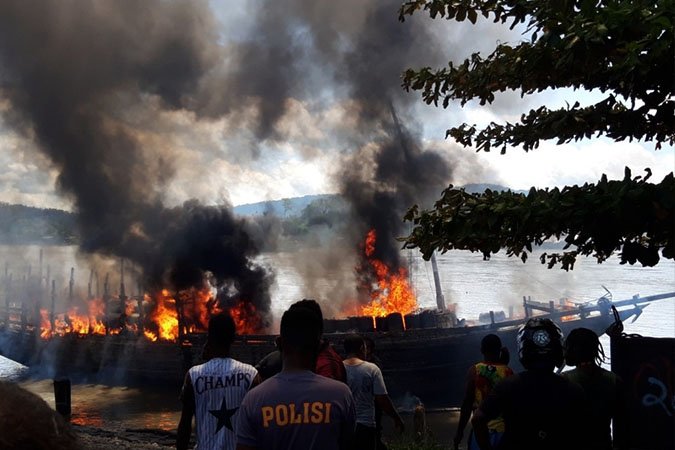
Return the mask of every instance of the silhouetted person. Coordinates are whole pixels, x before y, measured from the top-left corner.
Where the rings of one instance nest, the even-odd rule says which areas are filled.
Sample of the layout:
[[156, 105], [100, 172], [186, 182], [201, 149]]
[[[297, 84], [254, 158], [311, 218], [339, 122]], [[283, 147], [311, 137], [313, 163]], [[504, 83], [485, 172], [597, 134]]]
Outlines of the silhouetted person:
[[193, 414], [196, 419], [197, 449], [235, 449], [236, 441], [236, 422], [241, 401], [250, 388], [259, 382], [255, 368], [229, 357], [230, 349], [236, 334], [235, 323], [229, 314], [223, 313], [210, 317], [207, 341], [204, 352], [206, 363], [192, 367], [186, 376], [181, 395], [183, 405], [181, 417], [178, 428], [177, 450], [188, 449], [191, 432]]
[[500, 381], [475, 412], [472, 421], [477, 442], [482, 450], [490, 450], [494, 448], [490, 442], [488, 423], [501, 416], [504, 420], [505, 430], [503, 437], [496, 448], [514, 450], [564, 450], [589, 448], [585, 433], [586, 421], [586, 404], [583, 391], [579, 386], [554, 373], [554, 368], [563, 366], [562, 332], [558, 326], [549, 319], [532, 318], [518, 331], [519, 360], [526, 370]]
[[374, 364], [366, 361], [366, 348], [364, 340], [360, 335], [353, 334], [346, 337], [344, 341], [344, 348], [347, 356], [344, 362], [347, 374], [347, 382], [354, 398], [356, 410], [356, 429], [350, 449], [357, 450], [375, 450], [377, 445], [377, 433], [375, 415], [375, 405], [377, 404], [385, 414], [389, 415], [394, 421], [396, 428], [402, 432], [404, 428], [404, 424], [392, 403], [386, 389], [381, 370]]
[[[346, 373], [340, 355], [335, 351], [330, 343], [326, 340], [322, 339], [316, 365], [314, 369], [315, 373], [330, 378], [340, 381], [346, 382]], [[261, 373], [261, 378], [264, 380], [280, 372], [282, 365], [282, 359], [279, 350], [275, 350], [264, 357], [256, 366]], [[322, 335], [323, 333], [323, 317], [320, 305], [314, 300], [308, 299], [304, 299], [291, 305], [290, 308], [304, 307], [311, 310], [317, 315], [320, 325]]]
[[262, 383], [246, 395], [241, 405], [237, 429], [237, 450], [330, 450], [347, 449], [346, 444], [353, 433], [355, 422], [354, 401], [347, 384], [313, 373], [321, 344], [321, 327], [319, 318], [312, 309], [304, 307], [290, 307], [282, 317], [279, 344], [283, 361], [283, 371]]
[[261, 360], [256, 365], [255, 367], [258, 371], [261, 381], [268, 379], [282, 371], [282, 361], [281, 354], [279, 350], [279, 338], [277, 337], [275, 341], [276, 349], [268, 354]]
[[[498, 382], [514, 373], [507, 365], [509, 359], [508, 350], [502, 347], [501, 339], [496, 334], [488, 334], [482, 339], [480, 351], [483, 355], [483, 360], [469, 368], [466, 376], [465, 393], [454, 443], [455, 449], [459, 448], [466, 427], [472, 414], [495, 387]], [[504, 423], [503, 418], [499, 417], [487, 423], [491, 442], [495, 447], [504, 432]], [[467, 445], [470, 450], [478, 449], [478, 445], [472, 432]]]
[[[565, 357], [567, 366], [576, 366], [576, 369], [563, 373], [564, 377], [584, 388], [590, 409], [589, 448], [601, 450], [613, 449], [610, 426], [612, 419], [622, 418], [624, 412], [623, 403], [623, 383], [617, 375], [600, 367], [605, 357], [604, 351], [597, 335], [594, 331], [584, 328], [578, 328], [571, 331], [565, 342]], [[625, 440], [621, 428], [614, 426], [615, 433], [614, 448], [625, 448]]]
[[24, 389], [13, 383], [0, 381], [0, 449], [7, 450], [76, 450], [80, 448], [75, 437], [70, 428], [61, 416], [49, 407], [46, 402], [36, 395]]

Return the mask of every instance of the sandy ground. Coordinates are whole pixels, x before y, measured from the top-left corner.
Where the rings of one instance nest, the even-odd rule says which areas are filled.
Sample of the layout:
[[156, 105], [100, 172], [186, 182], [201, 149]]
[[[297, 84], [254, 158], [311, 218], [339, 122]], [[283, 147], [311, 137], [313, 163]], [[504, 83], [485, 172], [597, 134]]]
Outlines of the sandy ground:
[[137, 449], [141, 450], [152, 449], [164, 449], [175, 448], [175, 434], [158, 430], [135, 430], [108, 428], [102, 429], [75, 425], [74, 428], [83, 449], [102, 450], [125, 450]]
[[[130, 429], [118, 428], [113, 424], [108, 424], [103, 428], [99, 428], [84, 426], [74, 425], [74, 429], [84, 450], [118, 450], [137, 449], [142, 450], [175, 448], [175, 432], [145, 429]], [[435, 441], [442, 444], [449, 448], [456, 429], [458, 418], [458, 411], [428, 412], [426, 416], [428, 432]], [[385, 417], [383, 426], [384, 430], [385, 441], [397, 437], [391, 420]], [[414, 429], [413, 418], [412, 414], [402, 414], [406, 425], [406, 434], [412, 434]]]

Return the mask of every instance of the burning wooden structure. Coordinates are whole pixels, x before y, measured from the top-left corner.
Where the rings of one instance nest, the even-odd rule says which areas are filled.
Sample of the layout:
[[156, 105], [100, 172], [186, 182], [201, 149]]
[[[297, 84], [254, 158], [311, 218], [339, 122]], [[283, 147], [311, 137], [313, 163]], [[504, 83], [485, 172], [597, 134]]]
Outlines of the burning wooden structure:
[[[27, 365], [47, 376], [68, 376], [88, 381], [121, 383], [142, 382], [179, 385], [187, 368], [200, 361], [209, 315], [220, 310], [210, 291], [193, 290], [172, 294], [165, 290], [151, 295], [138, 290], [129, 296], [122, 277], [118, 292], [114, 294], [106, 275], [101, 290], [95, 273], [90, 273], [85, 307], [74, 298], [74, 274], [71, 270], [64, 307], [54, 283], [41, 281], [39, 288], [31, 284], [32, 275], [28, 272], [18, 283], [5, 271], [4, 302], [0, 302], [0, 354]], [[516, 330], [528, 316], [540, 315], [557, 320], [565, 333], [581, 325], [602, 334], [615, 320], [610, 307], [616, 307], [622, 320], [637, 318], [648, 303], [656, 300], [675, 297], [675, 292], [614, 302], [605, 297], [592, 304], [580, 305], [565, 301], [543, 303], [523, 298], [523, 315], [500, 312], [488, 312], [476, 324], [458, 320], [452, 310], [446, 308], [427, 311], [410, 310], [405, 314], [377, 309], [377, 314], [362, 314], [399, 300], [389, 297], [389, 289], [382, 289], [373, 296], [373, 303], [364, 305], [358, 315], [340, 319], [326, 319], [324, 323], [325, 335], [340, 351], [346, 333], [357, 332], [372, 339], [390, 389], [394, 395], [412, 392], [430, 406], [454, 406], [461, 401], [461, 389], [450, 388], [463, 380], [467, 367], [479, 358], [480, 341], [486, 333], [496, 333], [515, 356]], [[274, 349], [275, 335], [261, 334], [260, 322], [251, 305], [241, 302], [230, 309], [239, 329], [239, 337], [232, 351], [235, 358], [254, 364]], [[396, 272], [391, 280], [405, 280]], [[518, 363], [512, 357], [512, 366], [518, 369]], [[396, 296], [406, 291], [393, 289]]]

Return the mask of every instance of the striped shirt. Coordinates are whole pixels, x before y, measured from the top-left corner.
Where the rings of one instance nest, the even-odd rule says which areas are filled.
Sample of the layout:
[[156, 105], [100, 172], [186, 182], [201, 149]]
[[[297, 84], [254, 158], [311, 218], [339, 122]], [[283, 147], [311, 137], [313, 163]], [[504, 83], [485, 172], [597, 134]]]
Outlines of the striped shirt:
[[197, 444], [196, 449], [202, 450], [221, 449], [234, 450], [236, 446], [236, 423], [238, 416], [238, 410], [242, 400], [249, 389], [258, 372], [254, 367], [230, 358], [215, 358], [205, 363], [191, 368], [189, 374], [194, 394], [196, 423]]

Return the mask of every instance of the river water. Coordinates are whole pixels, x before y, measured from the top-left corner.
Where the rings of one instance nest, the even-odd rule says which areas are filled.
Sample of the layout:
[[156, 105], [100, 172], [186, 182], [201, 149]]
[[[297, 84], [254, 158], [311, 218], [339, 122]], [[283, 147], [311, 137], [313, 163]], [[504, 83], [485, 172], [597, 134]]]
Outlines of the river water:
[[[580, 259], [572, 272], [556, 269], [548, 269], [539, 263], [535, 253], [525, 265], [520, 260], [499, 254], [484, 262], [480, 255], [467, 252], [456, 251], [437, 257], [447, 305], [455, 302], [459, 318], [477, 319], [479, 314], [491, 310], [508, 312], [509, 306], [520, 307], [524, 295], [543, 301], [567, 298], [575, 302], [593, 301], [605, 293], [603, 285], [612, 293], [614, 300], [627, 299], [637, 294], [642, 296], [675, 291], [675, 262], [663, 261], [654, 268], [646, 268], [619, 264], [616, 258], [602, 264], [596, 264], [594, 259]], [[73, 422], [92, 425], [113, 425], [124, 428], [154, 428], [168, 430], [175, 429], [179, 414], [178, 393], [163, 391], [161, 386], [141, 391], [135, 388], [80, 385], [73, 387]], [[306, 284], [294, 268], [292, 253], [263, 254], [262, 261], [275, 269], [276, 279], [273, 289], [273, 310], [277, 315], [295, 300], [305, 297], [322, 297], [314, 292], [309, 292]], [[675, 337], [675, 299], [658, 301], [648, 306], [636, 322], [626, 324], [626, 332], [658, 337]], [[76, 267], [77, 278], [88, 276], [88, 266], [77, 259], [75, 249], [71, 247], [53, 247], [45, 249], [45, 264], [52, 260], [51, 273], [64, 287], [71, 267]], [[403, 253], [410, 260], [411, 278], [421, 307], [434, 307], [436, 303], [431, 266], [419, 257]], [[31, 262], [35, 271], [39, 251], [38, 247], [0, 247], [0, 261], [10, 261], [10, 270], [22, 270]], [[22, 382], [28, 389], [39, 394], [53, 406], [53, 394], [51, 380], [31, 380]], [[12, 378], [20, 374], [21, 367], [0, 356], [0, 378]], [[115, 262], [106, 262], [110, 267], [113, 271]], [[608, 347], [608, 339], [602, 340]], [[79, 283], [86, 286], [86, 280]]]

